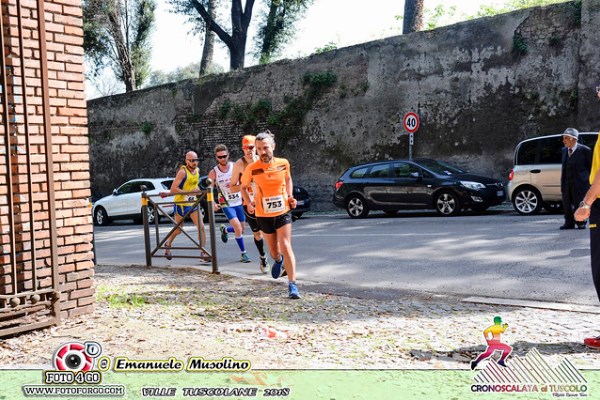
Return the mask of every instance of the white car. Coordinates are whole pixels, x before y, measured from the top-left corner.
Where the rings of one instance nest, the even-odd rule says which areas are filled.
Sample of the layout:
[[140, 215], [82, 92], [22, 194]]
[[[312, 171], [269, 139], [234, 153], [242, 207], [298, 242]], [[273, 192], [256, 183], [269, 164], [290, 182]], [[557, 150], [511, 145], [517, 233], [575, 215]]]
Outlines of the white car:
[[[175, 178], [141, 178], [128, 181], [113, 191], [113, 194], [102, 198], [94, 203], [92, 212], [95, 225], [108, 225], [112, 220], [121, 219], [132, 219], [136, 222], [141, 223], [143, 219], [142, 214], [142, 186], [146, 186], [146, 193], [153, 195], [169, 190]], [[154, 209], [150, 204], [148, 207], [148, 217], [149, 223], [154, 223]], [[173, 202], [174, 198], [171, 196], [163, 199], [159, 197], [153, 197], [152, 200], [158, 202]], [[165, 205], [161, 207], [169, 214], [173, 214], [173, 209], [172, 205]]]

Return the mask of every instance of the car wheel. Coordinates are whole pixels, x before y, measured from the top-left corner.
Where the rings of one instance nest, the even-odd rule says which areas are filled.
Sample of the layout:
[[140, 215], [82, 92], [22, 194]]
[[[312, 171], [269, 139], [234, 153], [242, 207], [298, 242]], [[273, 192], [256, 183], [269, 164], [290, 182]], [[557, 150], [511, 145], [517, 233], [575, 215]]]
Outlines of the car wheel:
[[356, 195], [351, 195], [348, 199], [346, 203], [346, 208], [347, 212], [351, 218], [364, 218], [368, 215], [369, 211], [368, 207], [364, 199], [360, 196]]
[[107, 225], [110, 223], [110, 219], [107, 214], [104, 208], [100, 207], [99, 207], [95, 209], [94, 218], [94, 222], [96, 225], [103, 226]]
[[438, 194], [435, 199], [435, 208], [437, 212], [441, 215], [448, 216], [452, 216], [456, 215], [460, 213], [461, 207], [460, 201], [458, 197], [455, 193], [448, 191], [443, 191]]
[[533, 215], [538, 214], [541, 210], [543, 206], [543, 202], [540, 195], [538, 191], [532, 188], [528, 187], [524, 187], [517, 190], [513, 197], [513, 205], [515, 209], [519, 214], [524, 215]]

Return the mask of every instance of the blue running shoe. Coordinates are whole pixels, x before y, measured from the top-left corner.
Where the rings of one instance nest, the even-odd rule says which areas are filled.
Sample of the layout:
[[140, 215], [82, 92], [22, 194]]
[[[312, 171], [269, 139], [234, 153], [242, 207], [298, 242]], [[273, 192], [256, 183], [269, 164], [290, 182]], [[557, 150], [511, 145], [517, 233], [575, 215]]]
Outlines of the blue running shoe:
[[252, 261], [247, 254], [247, 253], [243, 252], [245, 253], [241, 253], [241, 255], [240, 262], [245, 263], [250, 263]]
[[225, 225], [222, 224], [220, 225], [221, 239], [223, 243], [227, 243], [228, 239], [228, 234], [227, 229]]
[[271, 274], [274, 279], [277, 279], [282, 276], [282, 271], [286, 271], [283, 267], [284, 261], [283, 255], [281, 255], [281, 260], [280, 262], [274, 261], [271, 271]]
[[289, 290], [289, 298], [292, 299], [300, 299], [299, 291], [295, 282], [289, 282], [288, 286]]

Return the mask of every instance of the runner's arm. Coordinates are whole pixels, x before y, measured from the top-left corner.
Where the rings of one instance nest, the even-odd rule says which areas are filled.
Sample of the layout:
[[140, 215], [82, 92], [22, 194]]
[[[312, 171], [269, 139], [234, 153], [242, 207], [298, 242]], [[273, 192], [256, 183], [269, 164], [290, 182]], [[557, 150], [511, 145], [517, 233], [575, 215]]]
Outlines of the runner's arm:
[[241, 190], [241, 178], [243, 173], [244, 167], [242, 163], [238, 160], [234, 164], [232, 171], [232, 178], [231, 182], [230, 191], [232, 193], [240, 192]]

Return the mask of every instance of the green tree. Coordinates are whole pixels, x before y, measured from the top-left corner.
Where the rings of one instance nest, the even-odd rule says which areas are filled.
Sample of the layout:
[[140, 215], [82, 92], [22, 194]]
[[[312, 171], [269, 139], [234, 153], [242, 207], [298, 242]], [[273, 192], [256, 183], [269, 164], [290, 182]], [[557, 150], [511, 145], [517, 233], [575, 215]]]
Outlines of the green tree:
[[150, 35], [154, 27], [156, 5], [155, 0], [83, 0], [84, 52], [92, 68], [92, 75], [97, 77], [106, 66], [110, 66], [115, 75], [125, 86], [127, 92], [134, 90], [142, 86], [149, 75], [151, 51]]
[[[197, 78], [200, 63], [196, 62], [185, 66], [176, 68], [174, 71], [166, 73], [162, 70], [154, 71], [151, 73], [145, 87], [150, 87], [168, 83]], [[218, 65], [207, 70], [207, 73], [219, 73], [223, 72], [222, 67]]]
[[258, 56], [260, 64], [265, 64], [271, 62], [274, 56], [278, 55], [284, 45], [292, 39], [295, 33], [294, 25], [314, 0], [267, 0], [268, 12], [264, 12], [260, 17], [258, 36], [256, 43], [256, 52]]
[[208, 0], [168, 0], [176, 12], [180, 12], [189, 16], [195, 15], [193, 9], [201, 17], [205, 25], [205, 28], [215, 33], [219, 38], [228, 48], [230, 55], [230, 67], [233, 71], [244, 67], [246, 46], [248, 33], [248, 28], [252, 17], [252, 13], [255, 0], [246, 0], [244, 7], [241, 0], [231, 0], [231, 34], [226, 31], [216, 20], [213, 13], [209, 12]]
[[496, 15], [522, 9], [539, 6], [543, 6], [552, 4], [563, 3], [567, 0], [508, 0], [503, 4], [499, 6], [487, 5], [482, 5], [474, 17], [475, 18], [490, 16]]

